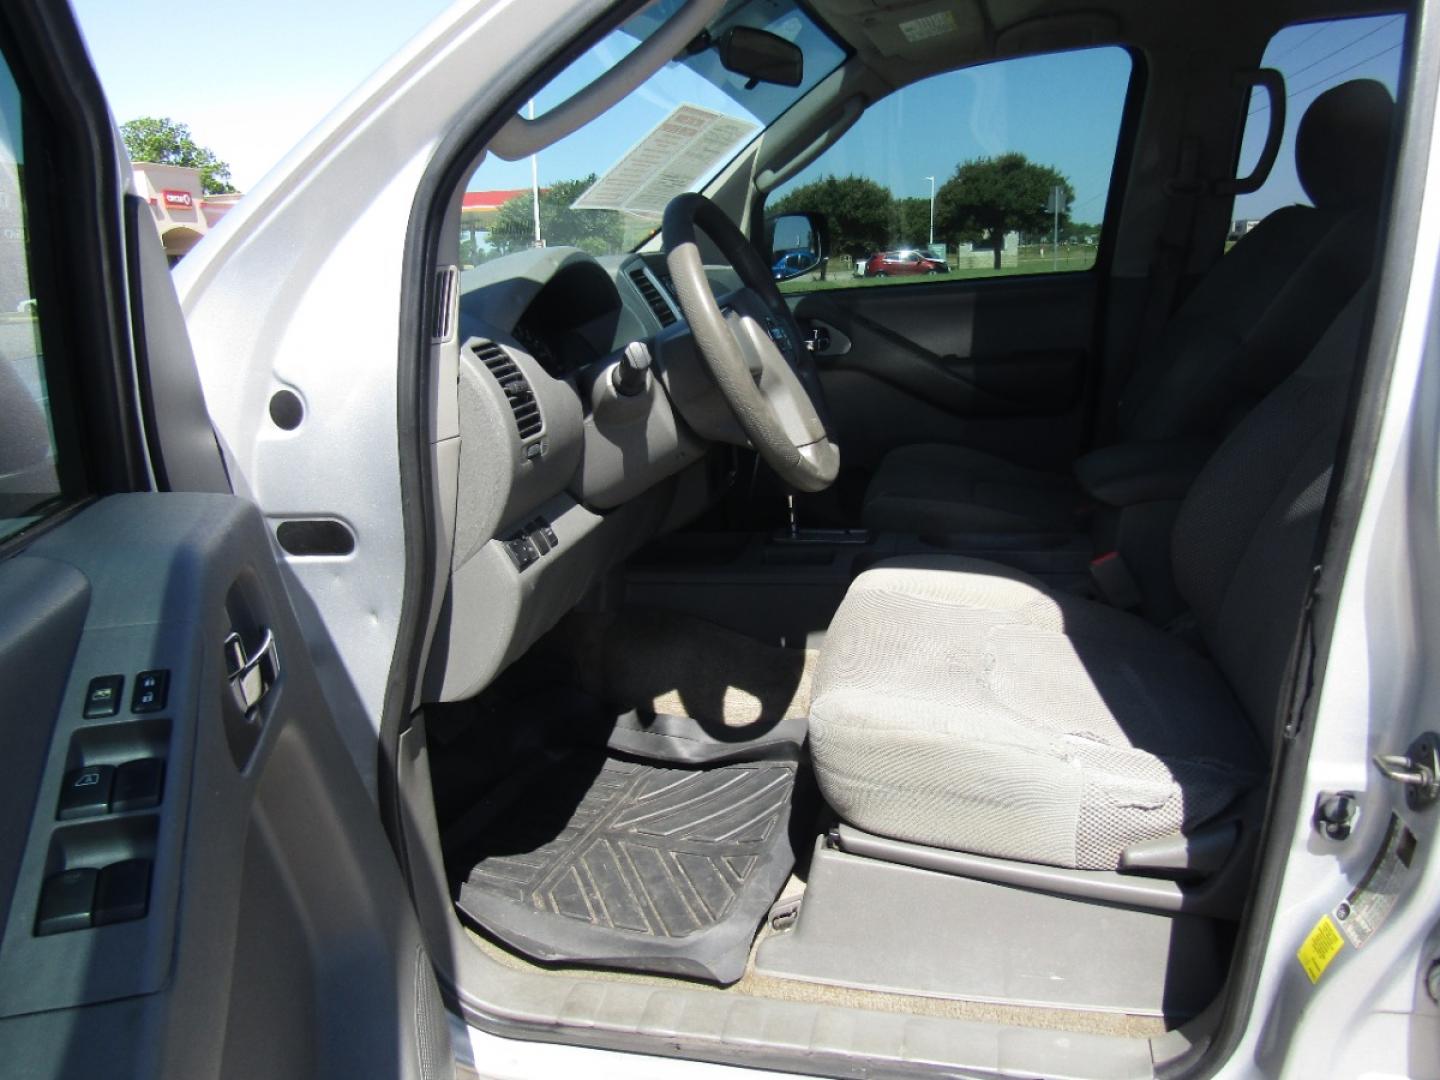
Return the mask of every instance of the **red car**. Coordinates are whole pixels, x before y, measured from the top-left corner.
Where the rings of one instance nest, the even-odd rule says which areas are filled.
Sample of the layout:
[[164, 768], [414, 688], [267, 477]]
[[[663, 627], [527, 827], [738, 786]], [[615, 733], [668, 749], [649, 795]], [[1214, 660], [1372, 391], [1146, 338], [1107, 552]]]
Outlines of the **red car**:
[[946, 262], [930, 253], [913, 249], [900, 249], [873, 253], [865, 262], [863, 277], [881, 277], [922, 274], [930, 275], [948, 272], [949, 268]]

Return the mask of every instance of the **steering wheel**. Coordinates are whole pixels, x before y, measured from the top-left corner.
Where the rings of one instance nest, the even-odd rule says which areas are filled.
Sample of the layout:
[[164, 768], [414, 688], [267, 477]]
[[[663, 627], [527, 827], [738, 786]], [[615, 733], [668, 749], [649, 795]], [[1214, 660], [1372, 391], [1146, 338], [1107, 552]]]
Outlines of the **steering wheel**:
[[[839, 471], [840, 456], [821, 417], [818, 375], [793, 317], [763, 260], [733, 222], [706, 196], [685, 192], [668, 202], [662, 224], [663, 247], [680, 306], [705, 363], [751, 445], [782, 480], [801, 492], [818, 492], [830, 486]], [[743, 286], [718, 301], [711, 290], [697, 242], [697, 230], [704, 232], [738, 274]]]

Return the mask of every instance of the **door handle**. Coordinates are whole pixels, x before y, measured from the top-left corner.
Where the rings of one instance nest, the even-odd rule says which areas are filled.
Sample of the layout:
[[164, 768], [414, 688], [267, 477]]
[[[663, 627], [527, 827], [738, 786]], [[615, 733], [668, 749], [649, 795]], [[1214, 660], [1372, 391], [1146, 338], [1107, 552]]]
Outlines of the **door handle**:
[[242, 713], [247, 715], [263, 700], [279, 677], [278, 649], [272, 630], [263, 627], [261, 642], [254, 652], [248, 654], [243, 640], [238, 632], [232, 631], [225, 639], [224, 646], [228, 675], [228, 681], [233, 700]]

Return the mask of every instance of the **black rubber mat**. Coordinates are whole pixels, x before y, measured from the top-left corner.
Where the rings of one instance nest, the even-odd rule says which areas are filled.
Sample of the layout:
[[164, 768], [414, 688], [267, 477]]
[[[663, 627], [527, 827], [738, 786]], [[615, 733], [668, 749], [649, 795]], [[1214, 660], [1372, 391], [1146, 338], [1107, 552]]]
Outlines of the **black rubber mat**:
[[544, 961], [566, 961], [695, 976], [726, 983], [740, 978], [755, 931], [784, 884], [794, 861], [788, 826], [797, 765], [789, 761], [767, 761], [681, 769], [584, 752], [544, 768], [479, 835], [472, 850], [473, 867], [458, 888], [457, 907], [483, 928], [526, 954]]

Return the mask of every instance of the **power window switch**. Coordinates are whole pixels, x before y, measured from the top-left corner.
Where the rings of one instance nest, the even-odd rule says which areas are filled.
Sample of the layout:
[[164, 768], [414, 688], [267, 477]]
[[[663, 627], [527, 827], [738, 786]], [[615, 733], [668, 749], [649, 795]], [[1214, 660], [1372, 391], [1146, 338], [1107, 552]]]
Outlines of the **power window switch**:
[[93, 922], [97, 926], [140, 919], [147, 914], [152, 863], [146, 859], [132, 859], [105, 867], [99, 873], [95, 891]]
[[36, 937], [91, 927], [97, 885], [98, 871], [92, 868], [74, 868], [54, 874], [43, 883], [35, 927]]
[[541, 533], [549, 544], [552, 549], [558, 547], [559, 543], [559, 538], [552, 526], [548, 521], [542, 518], [539, 521]]
[[116, 769], [109, 765], [95, 765], [73, 770], [65, 775], [60, 795], [57, 817], [61, 820], [66, 820], [109, 813], [112, 791]]
[[124, 675], [107, 675], [93, 678], [88, 685], [83, 708], [83, 717], [87, 719], [103, 718], [116, 715], [119, 710], [123, 691]]
[[151, 808], [160, 804], [163, 788], [164, 760], [158, 757], [133, 760], [118, 766], [115, 772], [110, 804], [111, 811], [116, 813]]
[[152, 670], [138, 673], [132, 695], [131, 712], [135, 714], [143, 714], [160, 711], [165, 709], [168, 689], [168, 670]]

